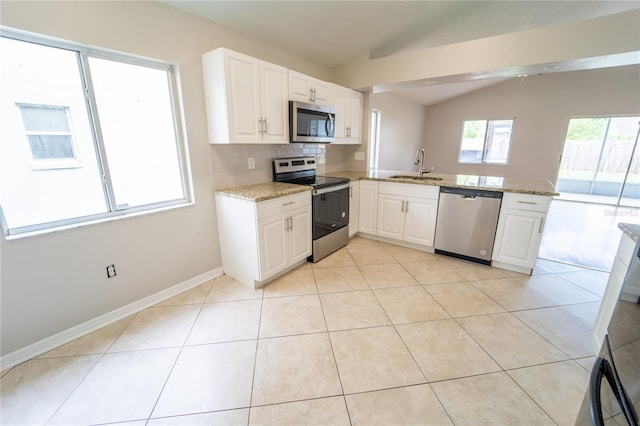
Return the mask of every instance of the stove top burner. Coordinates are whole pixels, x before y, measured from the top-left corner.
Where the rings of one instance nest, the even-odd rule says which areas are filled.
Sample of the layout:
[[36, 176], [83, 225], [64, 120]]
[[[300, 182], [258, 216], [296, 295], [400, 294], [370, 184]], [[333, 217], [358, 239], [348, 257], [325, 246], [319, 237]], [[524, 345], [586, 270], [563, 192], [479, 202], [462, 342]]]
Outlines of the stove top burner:
[[279, 182], [308, 185], [317, 189], [349, 183], [349, 179], [336, 177], [318, 176], [316, 173], [316, 160], [312, 155], [307, 157], [301, 157], [281, 159], [273, 159], [273, 180]]

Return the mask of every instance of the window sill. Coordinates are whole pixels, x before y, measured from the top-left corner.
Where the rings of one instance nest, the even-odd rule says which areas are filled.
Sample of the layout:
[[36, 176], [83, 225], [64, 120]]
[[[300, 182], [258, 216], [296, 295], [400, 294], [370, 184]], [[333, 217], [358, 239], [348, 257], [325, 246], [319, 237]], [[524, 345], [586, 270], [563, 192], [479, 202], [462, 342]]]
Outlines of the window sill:
[[79, 228], [125, 219], [168, 211], [187, 207], [191, 207], [195, 205], [195, 201], [189, 201], [183, 203], [151, 209], [127, 213], [121, 212], [115, 212], [107, 214], [107, 216], [96, 219], [58, 226], [37, 230], [8, 235], [3, 234], [6, 241], [16, 240], [56, 233]]

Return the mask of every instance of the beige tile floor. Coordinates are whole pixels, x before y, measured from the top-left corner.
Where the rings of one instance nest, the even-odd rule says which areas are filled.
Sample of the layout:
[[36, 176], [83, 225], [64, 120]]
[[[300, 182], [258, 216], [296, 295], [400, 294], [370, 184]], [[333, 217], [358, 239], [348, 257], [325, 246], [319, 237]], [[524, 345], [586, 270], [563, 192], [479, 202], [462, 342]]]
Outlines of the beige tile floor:
[[587, 385], [592, 357], [590, 335], [607, 274], [540, 260], [532, 277], [361, 238], [354, 238], [348, 246], [316, 264], [306, 264], [259, 290], [251, 290], [225, 275], [2, 373], [0, 422], [4, 424], [125, 424], [132, 425], [207, 424], [225, 425], [282, 424], [372, 425], [415, 424], [497, 425], [572, 424]]

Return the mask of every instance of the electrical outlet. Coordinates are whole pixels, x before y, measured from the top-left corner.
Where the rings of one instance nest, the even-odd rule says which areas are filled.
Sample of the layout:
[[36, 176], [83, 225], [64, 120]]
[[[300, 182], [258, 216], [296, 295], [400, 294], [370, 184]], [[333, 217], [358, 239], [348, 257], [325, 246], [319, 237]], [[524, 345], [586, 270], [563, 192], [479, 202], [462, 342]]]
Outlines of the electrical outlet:
[[115, 267], [115, 265], [113, 264], [106, 266], [107, 276], [109, 278], [111, 278], [117, 275]]
[[255, 158], [251, 157], [249, 157], [248, 160], [248, 168], [251, 169], [255, 169]]
[[355, 153], [355, 160], [362, 161], [364, 161], [365, 157], [365, 153], [363, 152], [358, 151], [356, 152]]

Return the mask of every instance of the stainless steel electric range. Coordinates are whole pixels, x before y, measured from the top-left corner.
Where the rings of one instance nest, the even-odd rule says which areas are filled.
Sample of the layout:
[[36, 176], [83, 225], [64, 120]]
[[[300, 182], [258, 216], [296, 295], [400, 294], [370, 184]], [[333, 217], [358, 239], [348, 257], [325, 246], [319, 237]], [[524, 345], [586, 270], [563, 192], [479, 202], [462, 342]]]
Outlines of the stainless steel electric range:
[[317, 159], [313, 156], [273, 159], [273, 181], [312, 186], [312, 255], [307, 259], [316, 262], [337, 250], [347, 245], [349, 237], [348, 225], [349, 221], [349, 179], [323, 176], [317, 176]]

